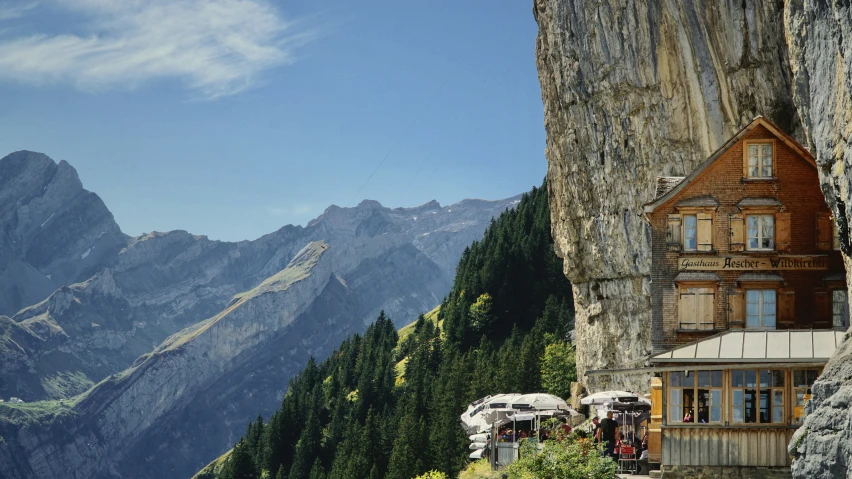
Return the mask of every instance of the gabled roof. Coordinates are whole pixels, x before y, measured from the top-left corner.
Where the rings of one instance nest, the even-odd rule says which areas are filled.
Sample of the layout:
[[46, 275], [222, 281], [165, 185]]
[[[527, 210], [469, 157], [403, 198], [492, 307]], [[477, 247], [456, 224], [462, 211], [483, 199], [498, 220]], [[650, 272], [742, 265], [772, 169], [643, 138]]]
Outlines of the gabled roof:
[[[674, 180], [681, 177], [657, 177], [657, 185], [654, 200], [644, 205], [644, 213], [651, 213], [659, 206], [665, 203], [703, 173], [712, 164], [736, 143], [757, 126], [763, 126], [812, 165], [816, 168], [816, 163], [809, 151], [802, 146], [794, 139], [769, 120], [762, 116], [758, 116], [750, 123], [744, 127], [712, 154], [687, 176], [675, 182]], [[665, 184], [665, 188], [660, 187]]]
[[807, 362], [822, 363], [827, 361], [833, 354], [838, 345], [843, 341], [844, 332], [833, 330], [775, 330], [769, 331], [745, 330], [729, 331], [679, 347], [669, 351], [651, 356], [650, 363], [718, 363], [794, 362]]

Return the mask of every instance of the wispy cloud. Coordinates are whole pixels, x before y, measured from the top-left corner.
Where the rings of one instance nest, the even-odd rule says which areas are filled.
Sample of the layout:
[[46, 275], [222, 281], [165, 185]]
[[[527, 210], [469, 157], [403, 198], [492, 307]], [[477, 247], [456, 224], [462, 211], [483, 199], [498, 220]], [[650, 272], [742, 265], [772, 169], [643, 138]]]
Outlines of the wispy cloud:
[[0, 21], [19, 18], [25, 16], [40, 5], [36, 1], [28, 2], [23, 2], [19, 1], [15, 2], [5, 1], [0, 1]]
[[[40, 85], [70, 83], [81, 89], [93, 91], [105, 88], [134, 88], [147, 81], [159, 79], [179, 79], [200, 96], [209, 99], [236, 93], [256, 85], [264, 71], [294, 62], [293, 49], [311, 39], [311, 32], [298, 29], [266, 0], [54, 0], [50, 7], [65, 9], [66, 13], [79, 16], [85, 20], [74, 25], [85, 33], [40, 33], [10, 38], [0, 38], [0, 79]], [[25, 9], [5, 8], [0, 2], [0, 20], [26, 15], [36, 4]]]

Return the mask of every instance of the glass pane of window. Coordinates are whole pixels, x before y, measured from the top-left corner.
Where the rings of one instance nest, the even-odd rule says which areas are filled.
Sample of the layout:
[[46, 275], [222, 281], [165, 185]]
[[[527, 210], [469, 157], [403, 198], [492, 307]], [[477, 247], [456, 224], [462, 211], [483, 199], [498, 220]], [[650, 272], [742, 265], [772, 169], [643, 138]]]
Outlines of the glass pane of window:
[[670, 392], [670, 404], [675, 405], [680, 405], [681, 403], [681, 390], [679, 389], [671, 389]]
[[682, 381], [683, 373], [678, 371], [679, 372], [670, 372], [669, 374], [670, 384], [671, 382], [670, 387], [678, 387], [682, 386]]
[[818, 374], [818, 371], [814, 370], [808, 370], [807, 373], [807, 384], [808, 386], [812, 386], [817, 378]]
[[722, 391], [719, 389], [713, 389], [715, 390], [711, 390], [711, 404], [715, 406], [721, 406], [722, 401], [721, 398]]
[[766, 423], [770, 422], [770, 389], [760, 389], [760, 423]]
[[743, 407], [734, 407], [732, 410], [732, 422], [737, 423], [743, 423], [744, 421], [744, 412]]
[[782, 370], [774, 370], [771, 372], [772, 376], [772, 387], [783, 387], [785, 384], [785, 372]]
[[759, 248], [759, 216], [747, 216], [747, 227], [748, 249]]
[[721, 387], [722, 385], [722, 379], [723, 375], [721, 370], [717, 370], [719, 371], [711, 371], [711, 385], [714, 387]]
[[807, 386], [806, 379], [806, 375], [804, 370], [794, 370], [793, 375], [793, 387], [803, 386]]
[[766, 314], [763, 316], [762, 325], [760, 325], [764, 328], [775, 328], [776, 326], [776, 316], [773, 312], [773, 314]]
[[748, 176], [758, 176], [759, 172], [758, 165], [758, 155], [759, 150], [758, 145], [749, 145], [748, 150]]
[[680, 406], [670, 406], [670, 414], [668, 420], [670, 422], [682, 422], [683, 415], [682, 410]]
[[784, 422], [783, 415], [783, 407], [773, 407], [773, 413], [772, 422], [776, 423], [780, 423]]
[[796, 393], [795, 404], [796, 406], [800, 406], [804, 405], [804, 397], [805, 393], [804, 390], [797, 390]]
[[773, 390], [773, 398], [772, 403], [773, 407], [782, 406], [783, 406], [783, 400], [784, 402], [783, 395], [783, 390]]
[[721, 422], [721, 406], [712, 406], [711, 408], [710, 421], [713, 422]]
[[694, 372], [685, 372], [683, 378], [683, 386], [686, 387], [692, 387], [694, 386], [694, 382], [695, 376]]
[[766, 144], [761, 146], [761, 162], [762, 166], [761, 175], [765, 177], [772, 177], [772, 144]]
[[698, 386], [701, 387], [709, 387], [710, 385], [710, 371], [699, 371], [698, 374]]
[[768, 370], [760, 370], [759, 372], [760, 386], [762, 387], [766, 387], [770, 386], [770, 371]]
[[684, 249], [696, 249], [696, 215], [684, 215]]
[[761, 236], [762, 239], [761, 244], [761, 248], [765, 248], [770, 249], [774, 248], [774, 216], [762, 216], [761, 219], [762, 219]]
[[732, 370], [731, 373], [731, 387], [743, 387], [743, 370]]
[[756, 386], [757, 375], [755, 370], [747, 370], [743, 372], [745, 377], [744, 384], [747, 387], [752, 387]]
[[753, 423], [757, 422], [757, 411], [758, 413], [757, 395], [756, 390], [752, 389], [744, 390], [744, 398], [745, 420], [746, 423]]
[[696, 422], [701, 423], [707, 423], [709, 420], [710, 394], [710, 391], [706, 389], [699, 389], [698, 392], [696, 404], [697, 413], [696, 418]]
[[732, 398], [733, 406], [742, 406], [744, 398], [742, 390], [733, 390], [732, 393]]

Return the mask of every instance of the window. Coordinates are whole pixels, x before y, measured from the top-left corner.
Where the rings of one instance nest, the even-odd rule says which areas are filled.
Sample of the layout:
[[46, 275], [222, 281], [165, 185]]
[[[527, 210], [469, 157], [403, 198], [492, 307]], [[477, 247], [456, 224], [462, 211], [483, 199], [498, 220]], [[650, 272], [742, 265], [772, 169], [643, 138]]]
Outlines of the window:
[[684, 233], [684, 251], [695, 251], [697, 248], [697, 219], [696, 215], [683, 215]]
[[711, 287], [681, 287], [679, 291], [679, 329], [713, 330], [715, 327], [714, 322], [715, 288]]
[[774, 250], [774, 215], [751, 215], [747, 217], [747, 250]]
[[846, 289], [834, 289], [832, 292], [832, 305], [833, 327], [840, 328], [848, 328], [849, 324], [849, 315], [847, 293]]
[[793, 370], [793, 395], [794, 399], [793, 418], [793, 423], [799, 424], [803, 422], [805, 415], [804, 407], [811, 396], [811, 388], [819, 374], [819, 370], [815, 369], [809, 369], [805, 370]]
[[773, 147], [772, 143], [751, 143], [747, 145], [747, 176], [755, 178], [769, 178], [773, 177]]
[[722, 423], [722, 389], [723, 377], [721, 369], [712, 371], [684, 372], [673, 372], [669, 373], [668, 423]]
[[731, 422], [735, 424], [746, 423], [784, 423], [784, 398], [785, 370], [731, 370]]
[[776, 290], [746, 290], [746, 328], [767, 328], [774, 329], [776, 326]]

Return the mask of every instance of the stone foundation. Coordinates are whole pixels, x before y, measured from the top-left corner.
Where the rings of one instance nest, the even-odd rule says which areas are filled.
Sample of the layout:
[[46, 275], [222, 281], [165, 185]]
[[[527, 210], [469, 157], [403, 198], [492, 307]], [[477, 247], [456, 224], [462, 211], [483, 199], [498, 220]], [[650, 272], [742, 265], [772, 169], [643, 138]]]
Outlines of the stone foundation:
[[662, 466], [662, 479], [778, 479], [788, 479], [792, 477], [790, 468], [748, 467], [679, 466]]

